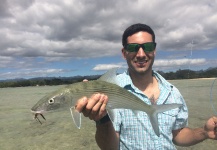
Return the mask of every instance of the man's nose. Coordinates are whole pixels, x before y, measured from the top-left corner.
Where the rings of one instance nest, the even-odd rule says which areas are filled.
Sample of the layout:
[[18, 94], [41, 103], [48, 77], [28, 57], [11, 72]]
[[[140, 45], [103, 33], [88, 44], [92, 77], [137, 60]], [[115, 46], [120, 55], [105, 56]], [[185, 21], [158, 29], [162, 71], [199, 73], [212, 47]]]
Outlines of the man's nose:
[[138, 51], [136, 56], [138, 57], [142, 57], [146, 56], [146, 54], [141, 46]]

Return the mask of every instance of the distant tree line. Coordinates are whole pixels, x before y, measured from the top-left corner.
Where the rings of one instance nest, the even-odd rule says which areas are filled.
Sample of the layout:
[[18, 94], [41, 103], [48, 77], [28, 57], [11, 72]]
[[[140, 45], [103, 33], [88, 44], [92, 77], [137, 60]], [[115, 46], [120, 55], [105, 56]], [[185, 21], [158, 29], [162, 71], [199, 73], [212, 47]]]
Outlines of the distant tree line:
[[83, 81], [84, 79], [91, 80], [95, 80], [99, 78], [101, 76], [99, 75], [94, 75], [92, 76], [84, 76], [66, 77], [58, 77], [60, 78], [54, 77], [49, 77], [45, 78], [41, 77], [42, 78], [23, 79], [18, 79], [8, 80], [0, 81], [0, 88], [9, 87], [18, 87], [35, 86], [42, 86], [49, 85], [47, 86], [55, 85], [59, 85], [70, 84]]
[[175, 72], [169, 72], [165, 73], [162, 71], [158, 71], [158, 73], [160, 73], [164, 78], [168, 80], [185, 79], [203, 78], [213, 78], [217, 77], [217, 67], [215, 68], [210, 68], [206, 70], [194, 71], [187, 69], [182, 70], [180, 69]]
[[[9, 87], [16, 87], [35, 86], [56, 85], [70, 84], [83, 81], [85, 79], [91, 80], [95, 80], [99, 78], [101, 76], [99, 75], [94, 75], [90, 76], [84, 76], [66, 77], [56, 77], [42, 78], [44, 77], [39, 78], [25, 79], [20, 79], [6, 80], [0, 81], [0, 88]], [[176, 71], [177, 72], [168, 72], [158, 71], [165, 79], [169, 80], [184, 79], [203, 78], [208, 78], [217, 77], [217, 67], [215, 68], [210, 68], [206, 70], [197, 71], [193, 71], [188, 69], [182, 70], [181, 69]]]

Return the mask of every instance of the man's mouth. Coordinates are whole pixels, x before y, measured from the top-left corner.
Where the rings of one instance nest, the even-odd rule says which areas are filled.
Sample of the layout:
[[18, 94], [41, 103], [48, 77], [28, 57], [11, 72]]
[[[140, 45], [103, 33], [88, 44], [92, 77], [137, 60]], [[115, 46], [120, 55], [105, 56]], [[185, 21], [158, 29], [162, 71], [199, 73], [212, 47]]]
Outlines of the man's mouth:
[[135, 60], [134, 63], [141, 64], [141, 65], [148, 62], [148, 60]]

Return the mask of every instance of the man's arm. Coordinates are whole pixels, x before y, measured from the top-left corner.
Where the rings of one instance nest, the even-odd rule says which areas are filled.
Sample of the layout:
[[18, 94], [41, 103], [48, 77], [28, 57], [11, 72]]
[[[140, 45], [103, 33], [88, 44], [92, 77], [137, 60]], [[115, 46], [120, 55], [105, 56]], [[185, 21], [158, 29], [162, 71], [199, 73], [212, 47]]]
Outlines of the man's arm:
[[115, 132], [114, 128], [111, 121], [108, 122], [104, 124], [97, 125], [97, 128], [95, 138], [97, 143], [100, 148], [100, 149], [105, 150], [118, 150], [119, 148], [119, 133]]
[[173, 140], [174, 144], [178, 145], [179, 146], [189, 146], [194, 145], [203, 141], [207, 139], [213, 139], [217, 140], [217, 117], [213, 117], [209, 119], [203, 128], [189, 129], [191, 128], [185, 128], [173, 131]]
[[[76, 106], [76, 110], [82, 113], [85, 117], [89, 117], [90, 120], [94, 120], [97, 121], [104, 117], [107, 114], [106, 109], [106, 105], [108, 101], [108, 97], [106, 95], [97, 93], [98, 94], [93, 94], [90, 98], [84, 97], [78, 100]], [[115, 131], [113, 125], [111, 121], [108, 121], [108, 122], [101, 124], [96, 125], [96, 133], [95, 138], [97, 143], [100, 148], [100, 149], [107, 150], [105, 149], [114, 150], [118, 149], [119, 145], [119, 134], [116, 132]]]

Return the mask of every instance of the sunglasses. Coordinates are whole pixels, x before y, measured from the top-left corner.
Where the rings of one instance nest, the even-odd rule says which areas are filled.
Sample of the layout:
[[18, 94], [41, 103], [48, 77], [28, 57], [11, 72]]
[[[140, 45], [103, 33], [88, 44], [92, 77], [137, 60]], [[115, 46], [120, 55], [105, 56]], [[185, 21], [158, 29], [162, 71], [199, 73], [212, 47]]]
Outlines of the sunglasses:
[[124, 45], [124, 49], [128, 51], [129, 52], [138, 52], [138, 51], [140, 48], [141, 46], [144, 52], [149, 52], [147, 53], [152, 52], [154, 51], [156, 47], [156, 43], [154, 42], [148, 42], [146, 43], [140, 44], [134, 43], [130, 43], [125, 46]]

